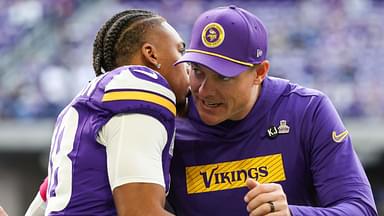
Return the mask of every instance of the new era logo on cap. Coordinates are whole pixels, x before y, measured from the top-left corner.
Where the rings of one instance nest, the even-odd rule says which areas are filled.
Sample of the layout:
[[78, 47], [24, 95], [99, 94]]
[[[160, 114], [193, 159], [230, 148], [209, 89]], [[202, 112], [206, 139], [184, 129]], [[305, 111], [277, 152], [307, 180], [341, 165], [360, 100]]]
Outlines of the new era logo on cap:
[[262, 22], [253, 14], [241, 8], [234, 6], [228, 6], [226, 7], [219, 7], [208, 11], [199, 16], [193, 27], [190, 45], [185, 54], [177, 63], [184, 62], [193, 62], [201, 64], [224, 76], [232, 77], [238, 75], [242, 72], [247, 70], [254, 65], [260, 63], [266, 59], [267, 47], [267, 32]]
[[257, 49], [256, 54], [257, 59], [258, 58], [262, 56], [263, 52], [261, 49]]

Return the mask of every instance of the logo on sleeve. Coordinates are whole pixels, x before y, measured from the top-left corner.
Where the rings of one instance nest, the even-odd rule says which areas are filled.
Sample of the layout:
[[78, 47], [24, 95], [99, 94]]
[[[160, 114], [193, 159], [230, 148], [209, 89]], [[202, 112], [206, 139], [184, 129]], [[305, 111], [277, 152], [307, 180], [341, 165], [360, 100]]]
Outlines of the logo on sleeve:
[[339, 134], [336, 133], [336, 131], [333, 131], [332, 134], [332, 138], [334, 142], [339, 143], [343, 141], [348, 135], [348, 131], [346, 129], [345, 131]]

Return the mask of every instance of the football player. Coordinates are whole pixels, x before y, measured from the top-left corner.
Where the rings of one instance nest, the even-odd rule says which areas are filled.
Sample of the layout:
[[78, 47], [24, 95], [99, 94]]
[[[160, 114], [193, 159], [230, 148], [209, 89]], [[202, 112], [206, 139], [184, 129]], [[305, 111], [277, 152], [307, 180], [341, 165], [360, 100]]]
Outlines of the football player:
[[[105, 23], [98, 33], [94, 43], [93, 64], [96, 76], [70, 103], [58, 116], [52, 137], [47, 179], [45, 183], [47, 190], [45, 194], [39, 192], [25, 215], [38, 215], [44, 207], [46, 215], [170, 215], [164, 209], [165, 195], [169, 188], [170, 179], [169, 168], [174, 142], [176, 106], [184, 107], [188, 87], [187, 67], [183, 65], [173, 65], [183, 54], [185, 46], [180, 36], [164, 18], [151, 12], [143, 10], [128, 10], [117, 14]], [[41, 205], [43, 200], [41, 195], [46, 196], [46, 207]], [[45, 190], [43, 184], [41, 191]]]

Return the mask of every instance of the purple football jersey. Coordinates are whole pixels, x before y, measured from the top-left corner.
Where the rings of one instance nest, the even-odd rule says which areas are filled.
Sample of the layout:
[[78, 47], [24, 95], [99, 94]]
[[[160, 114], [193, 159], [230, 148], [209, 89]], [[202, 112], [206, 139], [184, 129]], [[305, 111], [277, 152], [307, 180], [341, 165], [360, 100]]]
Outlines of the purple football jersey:
[[[261, 95], [251, 111], [246, 118], [240, 121], [227, 121], [215, 126], [209, 126], [202, 123], [191, 100], [188, 118], [176, 120], [176, 136], [174, 154], [171, 166], [171, 188], [168, 200], [175, 209], [177, 215], [249, 215], [244, 200], [245, 194], [249, 191], [245, 184], [246, 178], [252, 178], [262, 183], [269, 183], [273, 182], [281, 184], [287, 196], [289, 207], [293, 215], [375, 215], [375, 206], [369, 183], [360, 162], [355, 153], [348, 133], [330, 100], [322, 92], [302, 87], [285, 80], [271, 77], [267, 77], [263, 84]], [[328, 209], [320, 207], [333, 207]]]
[[[55, 128], [52, 140], [48, 171], [49, 183], [47, 194], [47, 212], [51, 215], [116, 215], [111, 188], [108, 178], [106, 147], [97, 141], [98, 132], [114, 115], [126, 113], [138, 113], [152, 116], [161, 122], [167, 131], [167, 142], [162, 152], [163, 173], [167, 191], [170, 183], [169, 170], [174, 133], [175, 115], [176, 111], [175, 104], [175, 96], [164, 78], [149, 68], [141, 66], [125, 66], [97, 77], [88, 84], [59, 115]], [[149, 137], [152, 132], [148, 131]], [[126, 144], [129, 145], [129, 139]]]

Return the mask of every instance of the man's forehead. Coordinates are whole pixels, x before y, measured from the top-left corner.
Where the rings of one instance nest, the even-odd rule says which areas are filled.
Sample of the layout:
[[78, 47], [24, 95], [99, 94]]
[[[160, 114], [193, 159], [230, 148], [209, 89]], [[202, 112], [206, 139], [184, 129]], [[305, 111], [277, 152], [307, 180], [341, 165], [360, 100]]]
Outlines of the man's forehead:
[[192, 62], [190, 62], [191, 66], [200, 70], [206, 71], [210, 71], [209, 72], [218, 74], [217, 72], [206, 66], [200, 63]]
[[162, 26], [167, 29], [171, 32], [177, 34], [178, 34], [177, 31], [167, 22], [165, 21], [161, 23]]
[[183, 43], [184, 45], [184, 42], [179, 34], [169, 23], [165, 21], [166, 22], [162, 22], [161, 25], [167, 30], [175, 37], [181, 42], [178, 43]]

